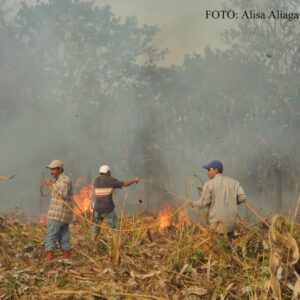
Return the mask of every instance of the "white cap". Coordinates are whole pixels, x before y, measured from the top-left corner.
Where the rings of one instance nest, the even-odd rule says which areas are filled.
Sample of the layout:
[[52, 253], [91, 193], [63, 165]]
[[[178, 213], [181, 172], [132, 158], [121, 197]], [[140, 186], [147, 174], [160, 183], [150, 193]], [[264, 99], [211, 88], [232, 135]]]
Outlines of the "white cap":
[[110, 167], [107, 165], [102, 165], [99, 170], [99, 173], [101, 173], [105, 174], [110, 171]]
[[58, 160], [54, 160], [46, 167], [50, 169], [60, 168], [64, 168], [64, 165], [62, 161]]

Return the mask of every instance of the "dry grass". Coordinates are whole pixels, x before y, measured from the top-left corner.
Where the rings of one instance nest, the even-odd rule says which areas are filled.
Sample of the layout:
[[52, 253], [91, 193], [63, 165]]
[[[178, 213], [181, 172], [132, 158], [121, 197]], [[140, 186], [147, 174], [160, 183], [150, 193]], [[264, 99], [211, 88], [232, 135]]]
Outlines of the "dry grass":
[[297, 299], [300, 293], [298, 272], [300, 225], [292, 223], [292, 232], [290, 222], [281, 216], [275, 216], [269, 230], [255, 227], [243, 222], [238, 225], [238, 235], [232, 243], [199, 225], [177, 228], [173, 227], [161, 233], [155, 226], [147, 230], [145, 225], [158, 222], [151, 214], [131, 217], [123, 217], [122, 228], [135, 228], [133, 232], [122, 230], [115, 233], [103, 230], [97, 244], [92, 241], [89, 228], [86, 223], [78, 220], [71, 225], [73, 252], [70, 260], [63, 260], [60, 250], [56, 249], [54, 262], [47, 262], [44, 257], [43, 243], [45, 232], [45, 226], [34, 222], [25, 223], [7, 218], [0, 218], [0, 299], [208, 299]]

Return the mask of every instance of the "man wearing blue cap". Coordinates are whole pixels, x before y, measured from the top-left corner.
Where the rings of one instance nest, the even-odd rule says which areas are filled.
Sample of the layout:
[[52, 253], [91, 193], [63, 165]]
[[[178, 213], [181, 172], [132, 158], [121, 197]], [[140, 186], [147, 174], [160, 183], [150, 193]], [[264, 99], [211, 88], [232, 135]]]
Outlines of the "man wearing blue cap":
[[207, 170], [207, 174], [209, 179], [204, 185], [201, 200], [190, 202], [190, 206], [195, 207], [204, 208], [208, 207], [209, 220], [209, 225], [219, 233], [223, 234], [227, 233], [229, 237], [233, 237], [234, 224], [235, 226], [237, 215], [237, 206], [246, 201], [247, 197], [239, 182], [223, 175], [223, 164], [218, 160], [214, 160], [202, 167]]

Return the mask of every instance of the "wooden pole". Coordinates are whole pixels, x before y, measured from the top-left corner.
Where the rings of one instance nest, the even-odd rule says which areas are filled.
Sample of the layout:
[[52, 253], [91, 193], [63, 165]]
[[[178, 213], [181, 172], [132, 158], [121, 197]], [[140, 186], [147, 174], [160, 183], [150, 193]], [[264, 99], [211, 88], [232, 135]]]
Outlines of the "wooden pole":
[[258, 219], [269, 228], [270, 228], [270, 226], [266, 221], [266, 220], [262, 218], [254, 206], [247, 200], [245, 203], [246, 206]]

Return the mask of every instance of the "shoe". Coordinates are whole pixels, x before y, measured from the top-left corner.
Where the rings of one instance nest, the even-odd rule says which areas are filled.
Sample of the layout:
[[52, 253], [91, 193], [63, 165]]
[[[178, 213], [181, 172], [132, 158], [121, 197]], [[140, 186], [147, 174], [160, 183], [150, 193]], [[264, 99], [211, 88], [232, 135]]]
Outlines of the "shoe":
[[70, 257], [70, 251], [64, 251], [63, 254], [63, 258], [65, 259], [69, 259]]
[[54, 258], [54, 252], [52, 251], [47, 251], [46, 256], [46, 257], [48, 261], [52, 261]]

